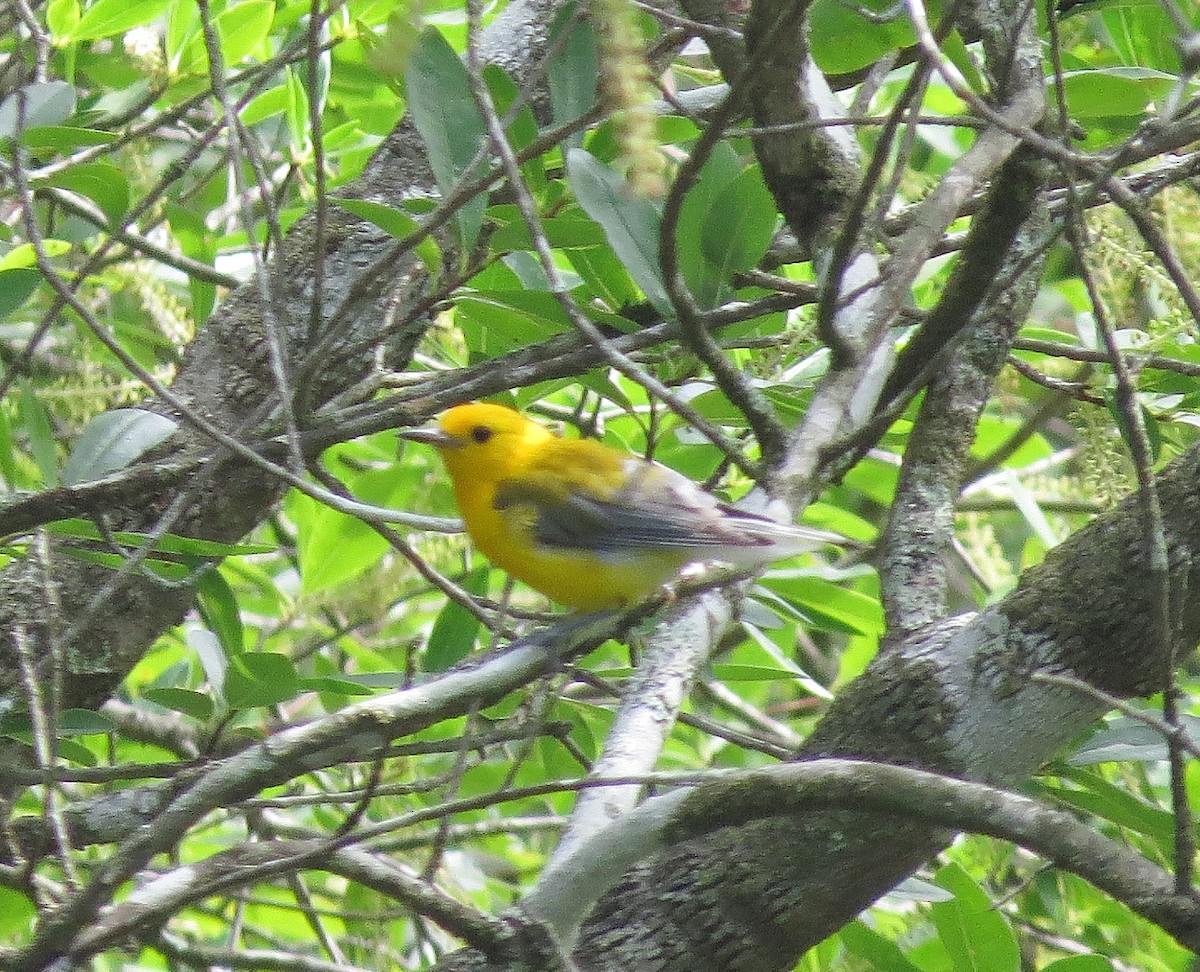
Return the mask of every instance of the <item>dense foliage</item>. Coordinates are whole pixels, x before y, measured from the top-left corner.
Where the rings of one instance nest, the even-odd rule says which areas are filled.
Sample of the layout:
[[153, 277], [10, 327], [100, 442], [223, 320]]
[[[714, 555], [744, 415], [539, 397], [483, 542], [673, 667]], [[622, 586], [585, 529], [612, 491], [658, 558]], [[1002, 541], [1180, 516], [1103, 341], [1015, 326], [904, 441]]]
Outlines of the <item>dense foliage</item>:
[[[545, 420], [670, 465], [732, 500], [762, 501], [755, 474], [814, 524], [846, 535], [847, 547], [781, 562], [749, 586], [737, 621], [687, 674], [655, 760], [654, 793], [710, 772], [769, 766], [794, 754], [844, 686], [867, 667], [883, 639], [932, 621], [888, 591], [902, 544], [888, 520], [910, 443], [929, 436], [922, 398], [967, 340], [957, 331], [919, 343], [953, 296], [965, 240], [1000, 166], [975, 170], [969, 150], [1005, 107], [995, 56], [969, 20], [938, 26], [944, 4], [815, 1], [805, 14], [812, 57], [849, 111], [849, 124], [799, 123], [853, 142], [860, 182], [821, 199], [831, 225], [797, 224], [763, 155], [764, 125], [723, 47], [741, 43], [740, 21], [700, 23], [697, 10], [608, 0], [553, 10], [543, 62], [515, 69], [522, 37], [485, 34], [503, 8], [436, 0], [52, 0], [0, 8], [0, 474], [8, 572], [37, 563], [51, 605], [61, 559], [95, 565], [93, 601], [70, 612], [56, 647], [66, 658], [96, 617], [141, 609], [122, 577], [196, 597], [96, 699], [39, 670], [10, 626], [17, 690], [0, 711], [6, 757], [0, 864], [0, 967], [46, 968], [24, 951], [66, 901], [85, 927], [113, 903], [112, 926], [78, 954], [97, 968], [417, 969], [458, 944], [536, 883], [612, 730], [617, 702], [660, 633], [645, 617], [544, 677], [376, 738], [346, 740], [346, 756], [287, 766], [178, 827], [169, 847], [84, 908], [80, 896], [133, 837], [117, 820], [172, 829], [144, 807], [184, 792], [222, 760], [397, 691], [432, 686], [467, 659], [555, 622], [552, 605], [489, 567], [447, 520], [406, 520], [400, 511], [453, 518], [451, 491], [434, 453], [393, 434], [463, 397], [495, 396]], [[934, 616], [977, 609], [1004, 598], [1027, 567], [1197, 441], [1200, 227], [1196, 10], [1189, 4], [1109, 0], [1058, 11], [1031, 4], [1048, 108], [1009, 124], [1043, 169], [1028, 206], [1042, 223], [999, 240], [995, 274], [1016, 296], [1006, 362], [964, 423], [970, 452], [943, 472], [956, 504], [952, 532], [922, 549], [940, 591]], [[1181, 970], [1189, 952], [1123, 903], [1011, 843], [966, 836], [913, 879], [799, 959], [798, 970]], [[1161, 865], [1174, 860], [1196, 771], [1169, 756], [1161, 697], [1128, 703], [1052, 762], [1027, 788]], [[832, 265], [845, 285], [853, 253], [871, 253], [880, 279], [916, 257], [871, 347], [911, 348], [825, 438], [805, 422], [847, 353], [832, 336], [853, 302], [827, 283]], [[260, 460], [265, 515], [246, 537], [183, 529], [158, 483], [206, 473], [172, 445], [183, 431], [233, 456], [208, 423]], [[251, 344], [279, 395], [258, 413], [213, 414], [196, 383], [178, 400], [171, 383], [205, 358], [194, 343], [244, 282], [265, 308]], [[382, 293], [376, 319], [337, 321], [349, 284], [280, 295], [348, 238], [376, 233], [363, 252]], [[208, 864], [204, 879], [142, 921], [130, 911], [139, 885]], [[376, 151], [426, 159], [393, 199], [362, 188]], [[915, 234], [950, 175], [976, 179], [923, 251]], [[1195, 672], [1184, 658], [1165, 718], [1191, 727]], [[801, 477], [787, 477], [797, 428], [815, 452]], [[86, 831], [85, 808], [117, 818]]]

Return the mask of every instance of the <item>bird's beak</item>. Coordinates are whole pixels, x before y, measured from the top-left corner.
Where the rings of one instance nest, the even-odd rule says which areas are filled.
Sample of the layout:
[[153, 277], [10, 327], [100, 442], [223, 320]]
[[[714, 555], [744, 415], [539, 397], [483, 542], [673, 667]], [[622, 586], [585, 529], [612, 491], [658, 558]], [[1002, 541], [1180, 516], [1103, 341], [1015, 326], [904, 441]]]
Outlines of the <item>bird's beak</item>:
[[453, 448], [463, 443], [459, 438], [446, 432], [436, 425], [431, 425], [398, 430], [398, 436], [406, 440], [428, 444], [438, 448]]

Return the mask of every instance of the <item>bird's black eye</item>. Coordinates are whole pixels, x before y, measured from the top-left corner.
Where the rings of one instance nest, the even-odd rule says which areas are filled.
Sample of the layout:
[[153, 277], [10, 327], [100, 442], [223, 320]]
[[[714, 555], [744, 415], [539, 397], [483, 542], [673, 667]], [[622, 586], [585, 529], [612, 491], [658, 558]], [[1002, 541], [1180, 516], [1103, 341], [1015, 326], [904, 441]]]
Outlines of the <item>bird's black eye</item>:
[[480, 425], [473, 427], [470, 434], [475, 443], [482, 444], [490, 440], [493, 434], [493, 430], [485, 425]]

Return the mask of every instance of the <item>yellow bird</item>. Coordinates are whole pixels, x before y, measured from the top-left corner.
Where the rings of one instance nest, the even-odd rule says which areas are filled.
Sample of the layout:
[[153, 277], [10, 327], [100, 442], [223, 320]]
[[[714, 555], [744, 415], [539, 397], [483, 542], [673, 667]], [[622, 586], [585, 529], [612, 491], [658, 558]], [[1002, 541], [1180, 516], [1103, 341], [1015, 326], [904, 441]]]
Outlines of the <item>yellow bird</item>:
[[801, 526], [785, 524], [726, 505], [676, 471], [592, 440], [559, 438], [546, 427], [503, 405], [475, 402], [450, 408], [434, 426], [401, 431], [401, 437], [436, 446], [453, 482], [456, 501], [471, 540], [494, 564], [562, 605], [586, 611], [625, 607], [655, 592], [689, 562], [715, 562], [753, 566], [843, 539], [835, 535]]

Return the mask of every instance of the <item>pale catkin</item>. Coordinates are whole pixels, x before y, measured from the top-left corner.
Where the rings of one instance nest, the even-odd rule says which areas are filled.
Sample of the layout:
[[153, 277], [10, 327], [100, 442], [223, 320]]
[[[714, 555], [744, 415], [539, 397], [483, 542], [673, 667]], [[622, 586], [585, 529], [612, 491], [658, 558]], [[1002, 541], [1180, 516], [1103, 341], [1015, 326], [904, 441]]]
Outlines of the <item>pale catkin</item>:
[[611, 112], [619, 151], [617, 163], [624, 169], [627, 182], [633, 192], [644, 197], [657, 198], [666, 193], [665, 161], [658, 148], [657, 121], [651, 106], [655, 90], [635, 7], [629, 0], [592, 0], [590, 8], [599, 51], [600, 91], [602, 102]]

